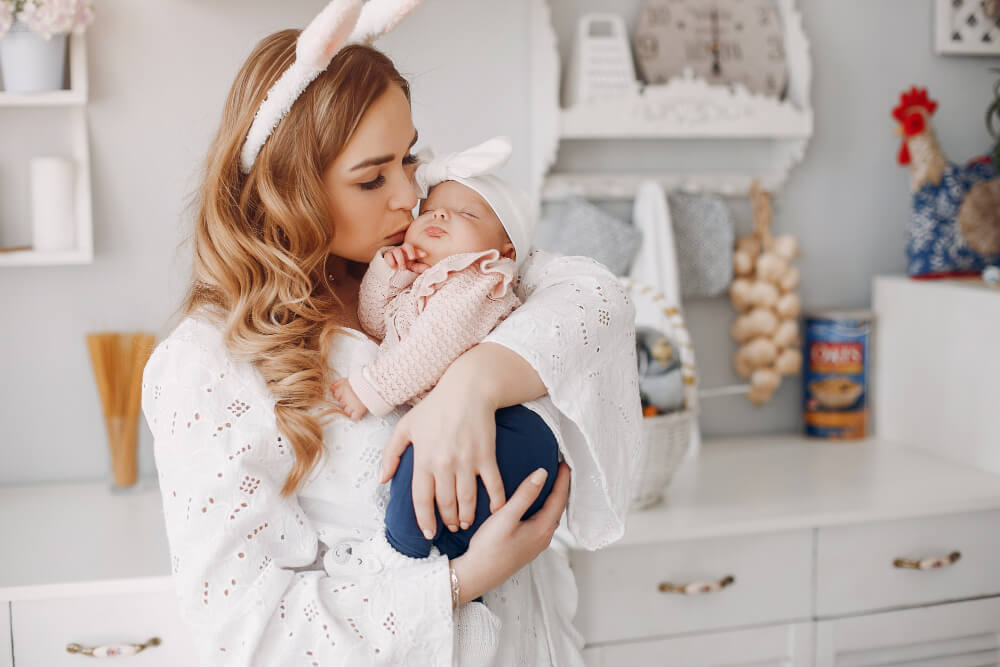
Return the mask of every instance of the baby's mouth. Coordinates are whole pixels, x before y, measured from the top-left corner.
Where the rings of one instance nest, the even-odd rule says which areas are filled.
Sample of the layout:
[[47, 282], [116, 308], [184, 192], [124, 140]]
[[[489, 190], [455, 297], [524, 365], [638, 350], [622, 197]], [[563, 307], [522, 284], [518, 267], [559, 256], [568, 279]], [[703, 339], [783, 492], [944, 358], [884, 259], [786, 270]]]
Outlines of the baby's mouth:
[[446, 234], [446, 231], [440, 227], [431, 225], [425, 228], [424, 231], [425, 234], [433, 238], [437, 238], [442, 236]]

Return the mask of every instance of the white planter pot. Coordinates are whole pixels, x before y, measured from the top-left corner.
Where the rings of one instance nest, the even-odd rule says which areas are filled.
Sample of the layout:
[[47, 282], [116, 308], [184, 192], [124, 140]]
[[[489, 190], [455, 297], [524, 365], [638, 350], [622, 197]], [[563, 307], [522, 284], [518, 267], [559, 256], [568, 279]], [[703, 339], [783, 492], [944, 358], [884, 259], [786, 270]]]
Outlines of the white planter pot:
[[47, 41], [20, 22], [15, 22], [8, 33], [0, 41], [0, 69], [2, 73], [5, 90], [9, 92], [36, 92], [63, 89], [67, 38], [67, 34], [55, 35]]

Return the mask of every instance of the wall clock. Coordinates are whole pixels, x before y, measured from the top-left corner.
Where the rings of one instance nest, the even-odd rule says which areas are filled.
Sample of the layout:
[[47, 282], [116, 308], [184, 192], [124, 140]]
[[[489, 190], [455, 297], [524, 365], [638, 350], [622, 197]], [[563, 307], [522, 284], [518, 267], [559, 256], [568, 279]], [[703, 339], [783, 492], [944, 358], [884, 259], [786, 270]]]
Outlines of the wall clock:
[[635, 53], [645, 83], [662, 84], [690, 69], [695, 76], [714, 84], [742, 84], [752, 92], [780, 97], [784, 95], [788, 78], [785, 48], [785, 33], [781, 14], [774, 0], [645, 0], [639, 13], [635, 37]]

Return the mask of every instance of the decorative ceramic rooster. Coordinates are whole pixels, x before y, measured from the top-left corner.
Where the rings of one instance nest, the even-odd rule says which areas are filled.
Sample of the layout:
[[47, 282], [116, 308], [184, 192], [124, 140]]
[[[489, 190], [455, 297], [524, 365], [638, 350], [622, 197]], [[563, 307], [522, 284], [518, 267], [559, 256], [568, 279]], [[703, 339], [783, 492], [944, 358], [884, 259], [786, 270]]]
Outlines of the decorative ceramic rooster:
[[911, 167], [911, 185], [913, 192], [913, 215], [907, 231], [908, 274], [913, 277], [932, 278], [960, 275], [978, 274], [988, 265], [1000, 263], [1000, 175], [988, 157], [978, 158], [964, 167], [949, 162], [942, 152], [929, 120], [938, 104], [929, 98], [926, 89], [913, 88], [902, 94], [898, 105], [891, 114], [900, 124], [899, 131], [903, 138], [897, 162]]

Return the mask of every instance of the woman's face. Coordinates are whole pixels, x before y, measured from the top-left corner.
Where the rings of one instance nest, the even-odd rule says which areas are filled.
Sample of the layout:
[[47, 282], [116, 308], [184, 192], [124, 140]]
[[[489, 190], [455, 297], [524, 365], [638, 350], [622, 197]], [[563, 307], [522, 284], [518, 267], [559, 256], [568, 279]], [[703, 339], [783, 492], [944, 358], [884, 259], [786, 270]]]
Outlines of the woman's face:
[[331, 252], [337, 257], [368, 264], [379, 247], [400, 244], [412, 220], [412, 211], [418, 201], [413, 179], [418, 160], [409, 152], [417, 139], [407, 98], [397, 85], [391, 86], [369, 107], [348, 143], [324, 172], [323, 179], [327, 190], [334, 233]]

